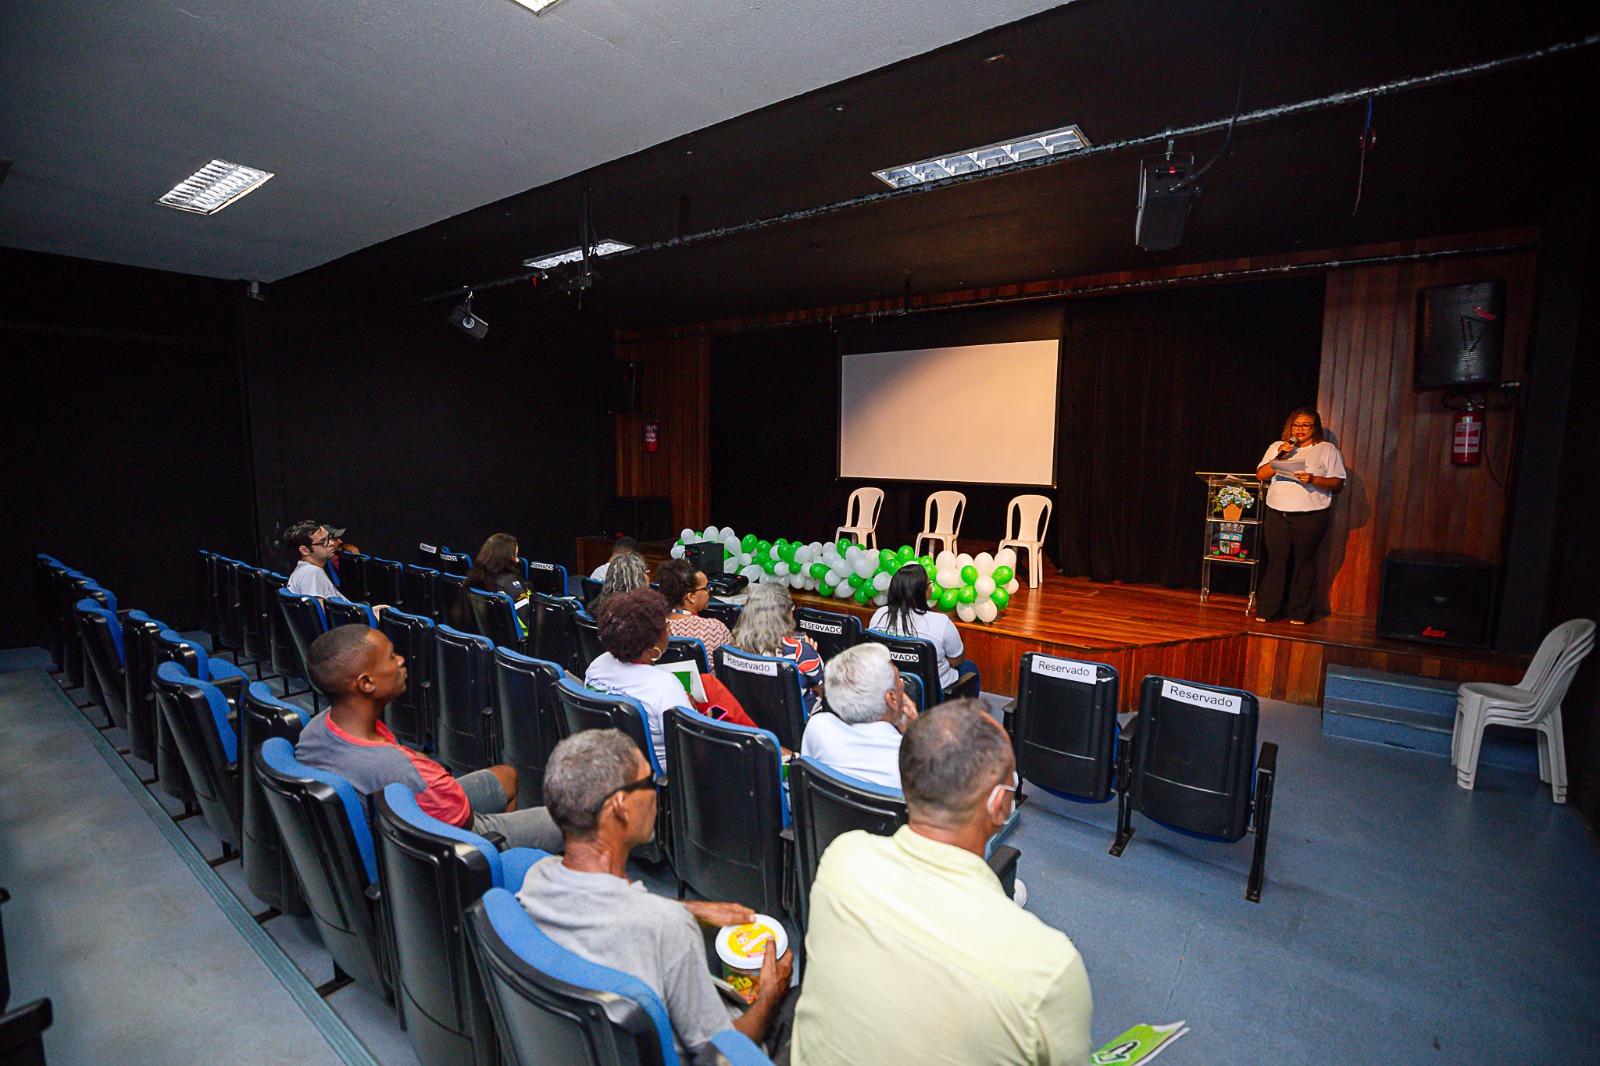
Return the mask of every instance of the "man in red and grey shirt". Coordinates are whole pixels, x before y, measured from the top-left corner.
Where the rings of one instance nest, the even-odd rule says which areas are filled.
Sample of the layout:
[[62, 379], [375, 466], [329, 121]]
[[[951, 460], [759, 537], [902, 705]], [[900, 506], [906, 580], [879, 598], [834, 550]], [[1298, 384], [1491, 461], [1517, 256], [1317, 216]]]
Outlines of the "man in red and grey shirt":
[[306, 765], [336, 773], [347, 779], [364, 799], [396, 782], [413, 792], [422, 811], [445, 823], [481, 834], [495, 833], [504, 838], [508, 847], [531, 847], [560, 852], [563, 838], [544, 808], [517, 810], [517, 772], [503, 764], [455, 778], [438, 763], [400, 744], [379, 717], [384, 707], [405, 689], [407, 672], [388, 637], [365, 625], [345, 625], [326, 632], [312, 643], [308, 664], [314, 683], [331, 697], [333, 703], [306, 726], [296, 747], [296, 757]]

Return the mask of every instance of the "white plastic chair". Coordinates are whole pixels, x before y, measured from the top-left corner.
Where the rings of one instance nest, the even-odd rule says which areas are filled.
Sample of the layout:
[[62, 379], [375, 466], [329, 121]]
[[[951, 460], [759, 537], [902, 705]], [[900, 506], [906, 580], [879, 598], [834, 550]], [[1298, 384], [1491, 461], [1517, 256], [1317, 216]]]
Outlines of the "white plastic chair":
[[939, 541], [942, 550], [957, 551], [957, 539], [967, 500], [963, 493], [951, 489], [931, 493], [926, 500], [924, 526], [914, 542], [914, 551], [919, 555], [923, 555], [922, 546], [924, 540]]
[[1006, 526], [1006, 538], [1000, 541], [997, 551], [1010, 547], [1015, 550], [1025, 549], [1027, 553], [1028, 588], [1035, 589], [1039, 586], [1039, 561], [1045, 534], [1053, 508], [1052, 500], [1042, 495], [1026, 494], [1013, 498], [1008, 507]]
[[885, 493], [879, 488], [867, 486], [856, 489], [850, 496], [847, 506], [846, 524], [836, 529], [835, 540], [847, 534], [852, 536], [857, 543], [864, 546], [877, 547], [875, 529], [882, 507]]
[[1484, 728], [1490, 724], [1536, 730], [1542, 781], [1551, 784], [1554, 803], [1565, 803], [1568, 779], [1560, 705], [1581, 662], [1594, 646], [1596, 625], [1589, 619], [1574, 619], [1556, 627], [1546, 636], [1523, 678], [1515, 687], [1473, 681], [1459, 687], [1456, 721], [1452, 739], [1452, 762], [1456, 769], [1458, 786], [1469, 791], [1474, 787]]

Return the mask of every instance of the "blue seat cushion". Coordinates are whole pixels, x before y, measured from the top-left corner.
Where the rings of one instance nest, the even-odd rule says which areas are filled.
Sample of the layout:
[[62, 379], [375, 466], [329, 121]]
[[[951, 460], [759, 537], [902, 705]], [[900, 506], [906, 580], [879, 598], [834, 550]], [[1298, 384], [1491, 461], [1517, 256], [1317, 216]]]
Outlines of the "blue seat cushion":
[[78, 610], [97, 615], [105, 620], [108, 625], [119, 663], [125, 663], [122, 627], [121, 623], [114, 612], [91, 598], [81, 599], [75, 606]]
[[228, 719], [229, 707], [226, 699], [216, 686], [206, 681], [190, 677], [178, 663], [167, 662], [160, 665], [156, 675], [168, 683], [192, 685], [199, 687], [205, 695], [217, 735], [229, 764], [237, 762], [237, 738]]
[[210, 679], [209, 657], [204, 648], [194, 641], [185, 638], [180, 634], [170, 629], [165, 629], [159, 634], [161, 638], [184, 645], [193, 651], [197, 659], [196, 669], [200, 679]]
[[485, 857], [491, 871], [492, 883], [496, 886], [504, 887], [500, 854], [488, 840], [468, 830], [450, 825], [422, 812], [414, 796], [403, 784], [391, 783], [384, 788], [384, 796], [390, 807], [403, 822], [417, 830], [473, 846]]
[[369, 884], [376, 883], [378, 876], [372, 836], [360, 796], [349, 782], [340, 775], [308, 766], [298, 761], [293, 748], [285, 738], [269, 738], [262, 744], [261, 759], [275, 771], [290, 777], [317, 781], [332, 788], [341, 801], [356, 842]]
[[249, 684], [249, 691], [256, 699], [265, 704], [281, 710], [286, 710], [295, 714], [302, 726], [309, 722], [310, 717], [305, 709], [281, 699], [271, 691], [270, 687], [265, 682], [257, 681]]

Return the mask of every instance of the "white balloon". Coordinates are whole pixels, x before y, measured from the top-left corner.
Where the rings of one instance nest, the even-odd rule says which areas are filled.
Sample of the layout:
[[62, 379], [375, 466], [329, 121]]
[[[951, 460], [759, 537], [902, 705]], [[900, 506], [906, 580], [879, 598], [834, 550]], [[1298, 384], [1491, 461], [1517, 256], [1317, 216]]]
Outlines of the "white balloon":
[[977, 619], [984, 623], [990, 623], [994, 621], [998, 613], [998, 608], [992, 600], [983, 599], [974, 606]]
[[795, 575], [791, 575], [790, 582], [791, 587], [798, 589], [804, 587], [806, 582], [802, 576], [797, 574]]
[[1015, 595], [1020, 587], [1020, 581], [1014, 578], [1004, 586], [1009, 595]]
[[834, 594], [838, 599], [850, 599], [854, 593], [854, 589], [847, 583], [841, 583], [836, 586]]
[[697, 535], [695, 531], [691, 529], [685, 528], [680, 533], [680, 541], [685, 542], [691, 542], [697, 540]]
[[954, 565], [956, 561], [955, 553], [947, 549], [940, 551], [935, 558], [935, 564], [937, 569], [942, 570]]
[[703, 539], [709, 541], [714, 541], [719, 540], [721, 536], [721, 532], [720, 528], [714, 525], [710, 525], [703, 531]]
[[738, 559], [741, 567], [747, 567], [753, 564], [753, 556], [749, 553], [743, 552], [738, 555]]
[[945, 588], [960, 588], [963, 583], [958, 571], [954, 566], [940, 568], [935, 576], [938, 584]]
[[884, 592], [888, 589], [891, 579], [890, 574], [879, 572], [872, 578], [872, 585], [875, 590], [879, 592]]
[[871, 602], [876, 606], [881, 607], [886, 606], [888, 601], [887, 593], [879, 593], [878, 595], [874, 596]]
[[723, 562], [723, 572], [726, 574], [733, 574], [737, 572], [739, 567], [738, 559], [730, 557]]
[[684, 557], [685, 553], [685, 546], [682, 544], [674, 544], [669, 553], [673, 559], [680, 559]]
[[790, 567], [788, 563], [781, 560], [775, 563], [774, 571], [775, 575], [781, 577], [787, 577], [790, 573]]
[[982, 552], [974, 558], [974, 564], [980, 576], [985, 576], [989, 575], [997, 564], [992, 556], [987, 552]]
[[735, 556], [740, 555], [740, 542], [738, 538], [731, 535], [724, 538], [722, 542], [724, 548]]
[[966, 622], [972, 622], [976, 616], [975, 606], [971, 604], [958, 604], [956, 608], [956, 613], [960, 620]]
[[974, 585], [976, 593], [980, 601], [987, 602], [995, 590], [995, 583], [992, 577], [985, 575], [978, 578]]
[[973, 557], [967, 553], [960, 553], [956, 558], [956, 569], [960, 570], [974, 563]]
[[998, 566], [1002, 565], [1011, 567], [1015, 569], [1017, 561], [1016, 553], [1014, 549], [1007, 547], [999, 551], [995, 557], [995, 565]]
[[855, 572], [863, 578], [871, 578], [877, 570], [877, 559], [864, 553], [856, 559]]

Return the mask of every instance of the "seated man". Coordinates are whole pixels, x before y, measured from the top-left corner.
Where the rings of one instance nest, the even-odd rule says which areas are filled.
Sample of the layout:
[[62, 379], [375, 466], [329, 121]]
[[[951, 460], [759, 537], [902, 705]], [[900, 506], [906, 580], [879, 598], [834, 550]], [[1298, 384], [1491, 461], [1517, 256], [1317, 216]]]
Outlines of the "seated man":
[[843, 774], [897, 790], [901, 788], [899, 753], [903, 734], [908, 724], [917, 718], [917, 711], [904, 689], [903, 679], [884, 645], [863, 642], [841, 652], [825, 665], [824, 691], [828, 713], [816, 713], [807, 721], [800, 752]]
[[806, 991], [796, 1010], [791, 1060], [797, 1066], [855, 1063], [1054, 1064], [1086, 1062], [1090, 1053], [1091, 994], [1083, 962], [1069, 939], [1008, 900], [984, 859], [986, 841], [1010, 816], [1018, 782], [1010, 739], [976, 700], [956, 700], [926, 711], [907, 728], [900, 750], [900, 769], [910, 821], [890, 838], [852, 831], [836, 838], [823, 855], [810, 895]]
[[650, 765], [634, 743], [619, 729], [582, 731], [558, 743], [547, 764], [544, 788], [549, 809], [565, 840], [565, 854], [535, 863], [516, 898], [550, 939], [588, 960], [631, 975], [647, 984], [661, 999], [670, 1019], [680, 1057], [698, 1063], [716, 1060], [712, 1037], [733, 1027], [757, 1043], [771, 1035], [780, 1043], [784, 1034], [773, 1023], [789, 991], [793, 953], [777, 957], [769, 942], [763, 962], [757, 1000], [735, 1017], [714, 984], [708, 968], [704, 939], [695, 919], [708, 926], [739, 925], [754, 917], [750, 908], [725, 903], [681, 903], [651, 894], [627, 879], [626, 866], [630, 850], [653, 839], [657, 815], [657, 800]]
[[560, 850], [561, 837], [545, 808], [517, 810], [517, 772], [509, 766], [496, 766], [455, 778], [436, 762], [401, 745], [379, 717], [385, 705], [405, 690], [407, 673], [388, 636], [363, 624], [340, 626], [319, 636], [311, 645], [308, 665], [314, 684], [333, 699], [331, 705], [304, 727], [295, 754], [303, 764], [344, 776], [364, 799], [396, 782], [414, 793], [421, 811], [445, 823], [483, 835], [494, 832], [504, 838], [507, 846]]
[[612, 551], [607, 561], [594, 569], [589, 576], [592, 581], [605, 582], [611, 563], [622, 555], [637, 553], [637, 544], [634, 538], [629, 536], [619, 536], [614, 543]]
[[287, 589], [298, 595], [311, 595], [323, 600], [339, 597], [340, 593], [325, 569], [336, 548], [337, 541], [326, 528], [312, 521], [301, 521], [289, 526], [282, 535], [281, 544], [285, 553], [295, 564], [287, 583]]

